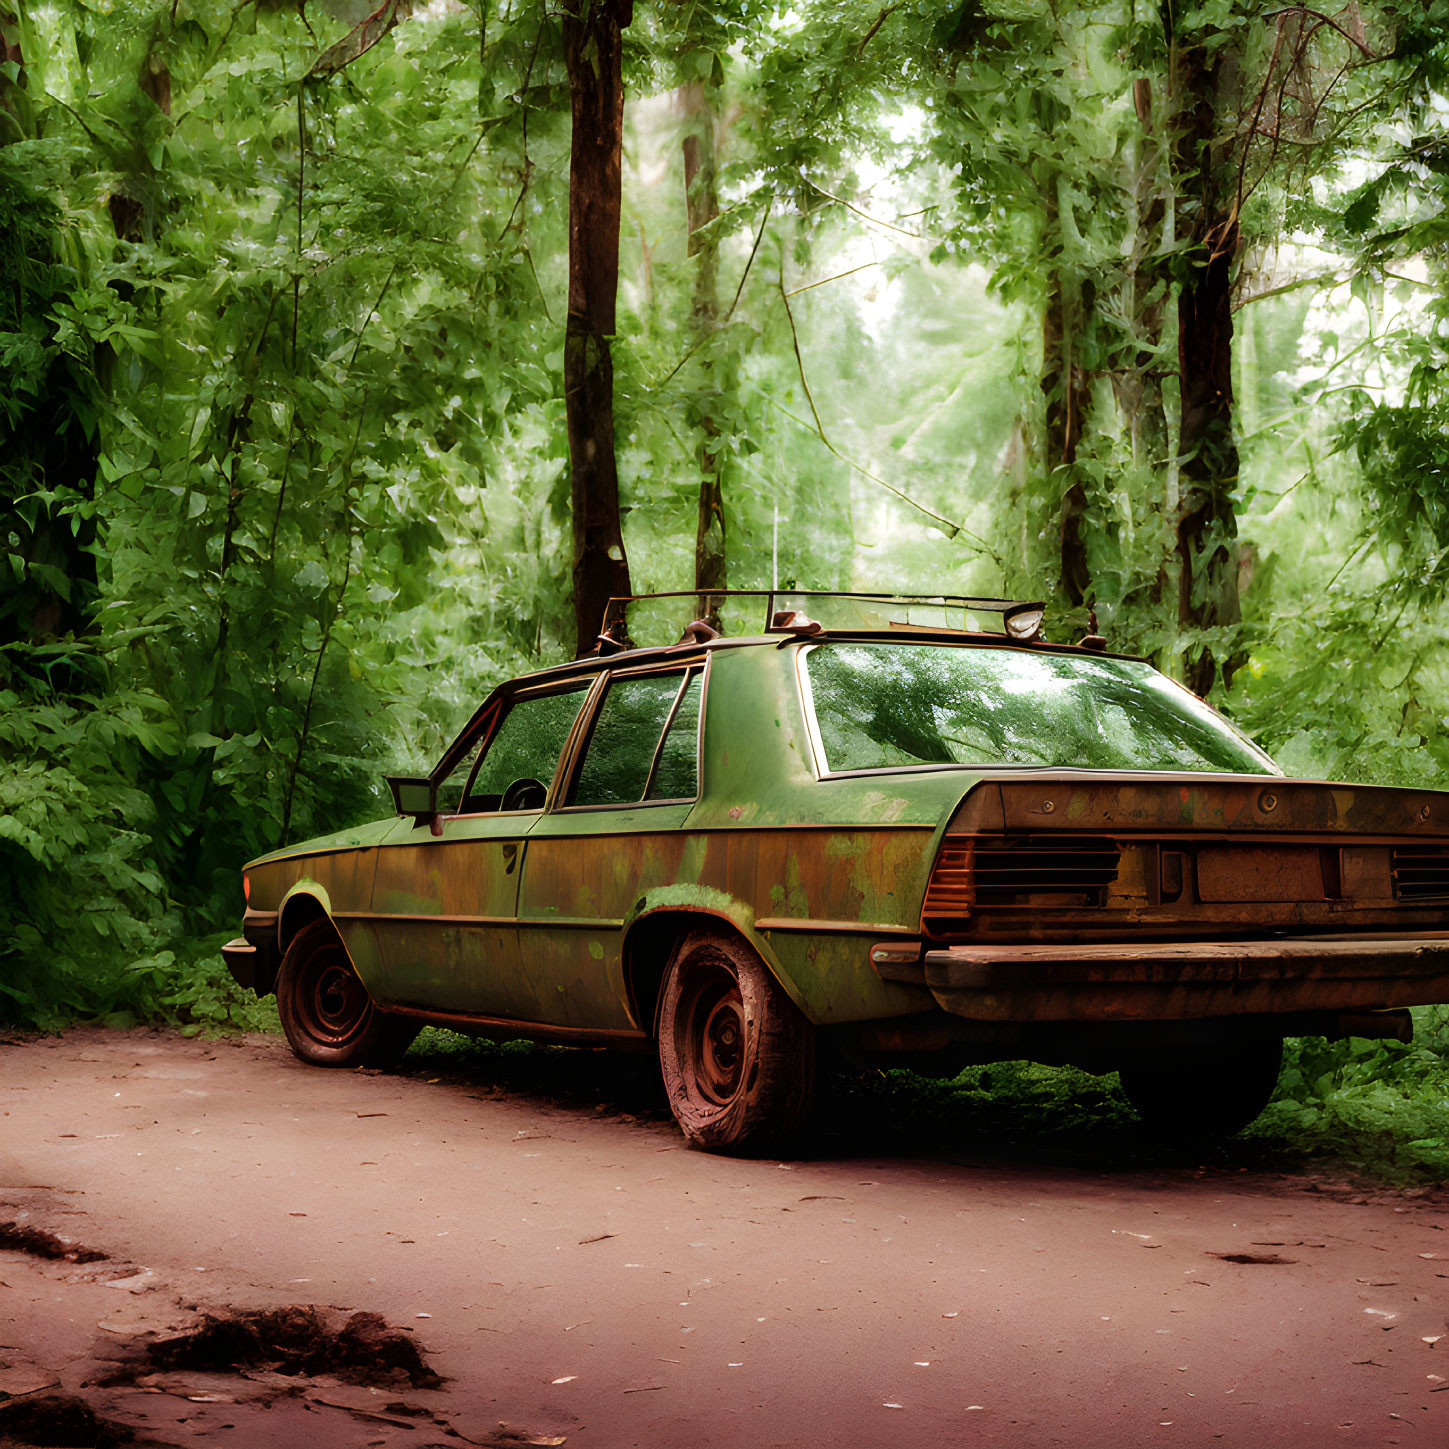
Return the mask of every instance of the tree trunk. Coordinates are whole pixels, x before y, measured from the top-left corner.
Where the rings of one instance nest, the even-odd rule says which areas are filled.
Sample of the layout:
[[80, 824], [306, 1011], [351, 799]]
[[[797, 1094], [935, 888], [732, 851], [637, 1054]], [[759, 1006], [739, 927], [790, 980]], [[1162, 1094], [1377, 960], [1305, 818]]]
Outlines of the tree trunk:
[[[1078, 349], [1084, 307], [1080, 280], [1056, 267], [1050, 275], [1043, 317], [1043, 355], [1041, 383], [1045, 406], [1044, 465], [1048, 478], [1063, 486], [1060, 514], [1060, 581], [1063, 592], [1074, 607], [1085, 603], [1091, 591], [1086, 535], [1087, 494], [1075, 467], [1084, 416], [1090, 402], [1088, 382], [1079, 362]], [[1055, 200], [1049, 197], [1046, 211], [1049, 236], [1057, 217]]]
[[622, 85], [622, 31], [632, 19], [633, 0], [563, 0], [563, 39], [571, 92], [572, 126], [569, 221], [569, 292], [564, 357], [564, 381], [571, 474], [574, 605], [578, 656], [592, 651], [610, 597], [629, 595], [631, 584], [621, 531], [614, 436], [611, 340], [615, 327], [621, 201]]
[[1147, 471], [1164, 466], [1169, 436], [1164, 399], [1161, 347], [1171, 280], [1172, 217], [1165, 192], [1170, 183], [1156, 125], [1151, 84], [1145, 77], [1134, 82], [1134, 106], [1143, 130], [1131, 179], [1134, 219], [1128, 281], [1128, 303], [1133, 335], [1133, 350], [1122, 386], [1125, 395], [1124, 414], [1129, 425], [1134, 464]]
[[[702, 346], [718, 321], [717, 244], [700, 232], [719, 215], [716, 174], [714, 99], [698, 81], [680, 88], [686, 128], [683, 143], [689, 255], [696, 263], [690, 321], [695, 346]], [[706, 356], [702, 361], [706, 376], [698, 407], [697, 425], [702, 439], [697, 453], [700, 476], [695, 554], [695, 585], [699, 592], [699, 617], [719, 628], [718, 602], [709, 595], [727, 587], [726, 525], [720, 472], [719, 427], [713, 406], [713, 370]]]
[[[1239, 475], [1239, 457], [1233, 429], [1232, 346], [1232, 270], [1240, 239], [1230, 166], [1215, 148], [1235, 59], [1230, 46], [1206, 47], [1198, 36], [1186, 42], [1173, 33], [1170, 7], [1163, 7], [1177, 105], [1174, 147], [1179, 233], [1186, 241], [1186, 274], [1178, 297], [1180, 405], [1179, 441], [1180, 491], [1176, 529], [1179, 576], [1178, 621], [1183, 630], [1231, 629], [1240, 622], [1237, 531], [1233, 495]], [[1185, 660], [1185, 683], [1199, 695], [1205, 695], [1219, 672], [1226, 686], [1239, 660], [1230, 643], [1191, 647]]]

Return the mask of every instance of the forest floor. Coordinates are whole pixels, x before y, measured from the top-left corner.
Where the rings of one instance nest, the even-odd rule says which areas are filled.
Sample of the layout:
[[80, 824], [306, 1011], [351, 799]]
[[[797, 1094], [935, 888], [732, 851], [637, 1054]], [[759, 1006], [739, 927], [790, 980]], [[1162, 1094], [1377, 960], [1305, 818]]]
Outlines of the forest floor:
[[1205, 1162], [1140, 1150], [943, 1143], [933, 1125], [882, 1107], [842, 1112], [801, 1160], [735, 1161], [686, 1150], [642, 1064], [585, 1053], [536, 1054], [524, 1076], [422, 1055], [399, 1074], [318, 1071], [297, 1063], [279, 1037], [199, 1038], [86, 1028], [0, 1047], [0, 1443], [342, 1449], [448, 1445], [833, 1446], [866, 1449], [905, 1444], [1132, 1449], [1146, 1445], [1441, 1445], [1449, 1441], [1449, 1193], [1363, 1184], [1312, 1169], [1268, 1170], [1222, 1151]]

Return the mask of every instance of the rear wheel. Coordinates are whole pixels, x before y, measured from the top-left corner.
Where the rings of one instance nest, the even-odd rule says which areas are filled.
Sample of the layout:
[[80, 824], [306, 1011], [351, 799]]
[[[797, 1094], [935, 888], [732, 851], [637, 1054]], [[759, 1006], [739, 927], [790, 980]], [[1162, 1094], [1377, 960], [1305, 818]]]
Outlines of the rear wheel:
[[1230, 1135], [1249, 1125], [1262, 1111], [1272, 1097], [1281, 1066], [1283, 1046], [1282, 1037], [1252, 1034], [1225, 1045], [1183, 1048], [1138, 1056], [1120, 1066], [1122, 1089], [1148, 1129], [1158, 1136], [1204, 1138]]
[[760, 1153], [784, 1145], [802, 1124], [810, 1104], [814, 1075], [814, 1031], [756, 955], [741, 943], [725, 936], [695, 935], [680, 944], [667, 970], [661, 996], [658, 1045], [662, 1076], [673, 1114], [691, 1143], [710, 1150], [740, 1154]]
[[389, 1067], [397, 1064], [420, 1029], [410, 1021], [380, 1011], [357, 975], [340, 941], [328, 922], [319, 921], [300, 931], [286, 951], [278, 976], [276, 994], [281, 1024], [294, 1053], [308, 1064], [337, 1067]]

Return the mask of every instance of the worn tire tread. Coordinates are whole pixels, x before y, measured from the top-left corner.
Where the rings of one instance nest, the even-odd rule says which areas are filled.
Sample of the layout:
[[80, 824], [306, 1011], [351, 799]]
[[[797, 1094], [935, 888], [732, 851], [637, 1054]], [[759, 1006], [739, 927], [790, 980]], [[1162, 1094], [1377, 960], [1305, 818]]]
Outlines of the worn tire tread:
[[[728, 936], [699, 932], [680, 941], [666, 970], [660, 1002], [659, 1045], [661, 1071], [672, 1111], [690, 1144], [715, 1152], [736, 1155], [759, 1155], [785, 1151], [795, 1144], [810, 1112], [815, 1076], [814, 1030], [753, 950]], [[723, 1109], [692, 1099], [686, 1073], [676, 1048], [677, 1015], [690, 971], [722, 968], [738, 981], [751, 1031], [747, 1035], [741, 1087], [733, 1100]]]
[[330, 1047], [311, 1038], [303, 1019], [307, 1012], [297, 999], [302, 988], [299, 979], [317, 952], [336, 949], [355, 979], [357, 974], [331, 921], [318, 920], [303, 928], [289, 944], [277, 976], [276, 997], [281, 1024], [294, 1055], [309, 1065], [328, 1067], [389, 1069], [397, 1066], [421, 1028], [408, 1018], [388, 1014], [368, 998], [368, 1021], [358, 1036], [340, 1047]]

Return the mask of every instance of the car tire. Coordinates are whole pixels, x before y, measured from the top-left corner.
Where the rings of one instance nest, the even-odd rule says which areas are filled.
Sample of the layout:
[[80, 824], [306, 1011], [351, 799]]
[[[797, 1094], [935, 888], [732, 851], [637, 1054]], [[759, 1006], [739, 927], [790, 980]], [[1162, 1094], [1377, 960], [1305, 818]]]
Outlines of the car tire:
[[420, 1029], [417, 1024], [379, 1009], [356, 973], [340, 940], [329, 923], [320, 920], [299, 932], [286, 951], [277, 979], [276, 996], [281, 1024], [294, 1054], [303, 1061], [317, 1066], [386, 1068], [397, 1065]]
[[716, 1152], [753, 1156], [787, 1146], [801, 1128], [810, 1107], [814, 1081], [814, 1031], [755, 953], [737, 940], [713, 934], [692, 936], [679, 943], [665, 975], [660, 999], [658, 1045], [661, 1071], [671, 1110], [691, 1144]]
[[1124, 1093], [1148, 1130], [1157, 1136], [1197, 1140], [1232, 1135], [1250, 1124], [1267, 1105], [1275, 1089], [1282, 1062], [1283, 1040], [1273, 1035], [1246, 1035], [1228, 1046], [1189, 1048], [1138, 1056], [1122, 1064], [1119, 1074]]

